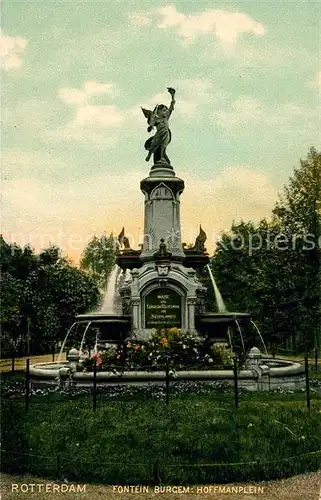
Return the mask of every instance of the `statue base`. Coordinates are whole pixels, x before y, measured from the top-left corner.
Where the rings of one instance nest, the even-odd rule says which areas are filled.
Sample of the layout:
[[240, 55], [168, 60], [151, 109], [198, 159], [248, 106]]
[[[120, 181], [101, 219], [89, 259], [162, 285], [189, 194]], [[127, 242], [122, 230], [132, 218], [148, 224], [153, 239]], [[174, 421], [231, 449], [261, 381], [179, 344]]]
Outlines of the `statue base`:
[[173, 167], [164, 160], [160, 160], [154, 164], [151, 168], [149, 176], [152, 177], [175, 177], [175, 173]]

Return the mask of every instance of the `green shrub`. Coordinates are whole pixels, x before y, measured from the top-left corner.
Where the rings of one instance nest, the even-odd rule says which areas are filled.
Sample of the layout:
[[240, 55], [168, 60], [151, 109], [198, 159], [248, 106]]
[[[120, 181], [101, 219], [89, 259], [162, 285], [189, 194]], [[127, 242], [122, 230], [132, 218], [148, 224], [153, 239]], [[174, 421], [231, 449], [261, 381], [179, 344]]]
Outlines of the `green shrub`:
[[228, 368], [233, 367], [234, 359], [234, 355], [232, 349], [228, 348], [229, 347], [225, 344], [221, 343], [216, 343], [211, 346], [210, 351], [210, 355], [212, 356], [213, 362], [215, 366], [219, 366], [228, 367]]

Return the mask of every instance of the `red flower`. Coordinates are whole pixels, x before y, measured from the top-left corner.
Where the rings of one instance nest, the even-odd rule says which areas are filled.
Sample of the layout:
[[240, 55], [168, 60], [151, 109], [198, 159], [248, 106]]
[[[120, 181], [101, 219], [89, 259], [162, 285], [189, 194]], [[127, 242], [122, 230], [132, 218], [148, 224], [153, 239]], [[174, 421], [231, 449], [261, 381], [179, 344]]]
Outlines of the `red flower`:
[[99, 368], [102, 364], [102, 362], [101, 353], [99, 352], [95, 353], [90, 357], [96, 362], [96, 366]]

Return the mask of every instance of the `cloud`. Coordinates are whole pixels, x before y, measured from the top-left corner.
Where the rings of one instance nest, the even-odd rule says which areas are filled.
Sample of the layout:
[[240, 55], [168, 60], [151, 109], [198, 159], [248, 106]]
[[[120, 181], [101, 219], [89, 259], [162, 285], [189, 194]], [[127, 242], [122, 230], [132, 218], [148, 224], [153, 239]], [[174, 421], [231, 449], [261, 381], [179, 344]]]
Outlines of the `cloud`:
[[1, 68], [5, 71], [7, 71], [20, 68], [22, 64], [22, 56], [27, 46], [28, 42], [27, 40], [21, 37], [12, 37], [0, 32], [1, 62]]
[[84, 81], [83, 89], [69, 88], [61, 88], [58, 92], [58, 96], [61, 100], [67, 104], [79, 106], [87, 104], [90, 98], [101, 95], [106, 94], [114, 97], [117, 93], [116, 89], [114, 84], [110, 83], [100, 83], [94, 80]]
[[200, 112], [201, 108], [205, 106], [209, 103], [212, 105], [223, 98], [225, 94], [223, 91], [214, 86], [213, 82], [206, 78], [201, 79], [181, 79], [174, 82], [177, 89], [178, 95], [177, 112], [184, 117], [191, 116], [195, 117]]
[[[175, 114], [181, 115], [183, 118], [190, 117], [196, 118], [202, 107], [206, 106], [209, 103], [213, 104], [223, 99], [225, 95], [225, 92], [215, 87], [209, 79], [205, 78], [201, 79], [177, 79], [170, 83], [176, 89], [177, 93], [175, 110]], [[169, 92], [164, 91], [164, 92], [155, 94], [147, 99], [142, 105], [144, 107], [148, 109], [153, 109], [155, 105], [160, 103], [169, 104], [170, 100]], [[139, 104], [129, 110], [129, 114], [137, 118], [143, 116]]]
[[119, 134], [108, 130], [108, 132], [92, 128], [88, 126], [78, 126], [70, 122], [65, 127], [46, 131], [43, 135], [45, 141], [50, 143], [55, 142], [75, 142], [91, 146], [98, 150], [107, 150], [105, 149], [115, 148], [119, 140]]
[[262, 103], [258, 99], [250, 97], [240, 97], [232, 103], [231, 108], [227, 111], [217, 111], [214, 115], [216, 122], [224, 128], [237, 128], [247, 123], [251, 122], [251, 124], [260, 122], [264, 121], [265, 115]]
[[262, 36], [266, 33], [263, 25], [246, 14], [241, 12], [235, 12], [219, 9], [211, 9], [195, 14], [185, 14], [178, 12], [175, 6], [171, 5], [158, 8], [156, 12], [161, 18], [157, 26], [161, 29], [175, 29], [178, 35], [185, 41], [191, 43], [198, 37], [204, 35], [208, 35], [216, 37], [221, 43], [234, 45], [237, 41], [239, 37], [245, 34], [252, 34], [256, 36]]
[[106, 105], [96, 106], [87, 104], [78, 108], [73, 122], [73, 126], [107, 127], [112, 126], [117, 126], [121, 125], [124, 119], [123, 113], [119, 110], [113, 105]]
[[58, 90], [58, 96], [60, 100], [73, 109], [74, 115], [72, 119], [63, 127], [57, 130], [52, 130], [45, 133], [46, 140], [58, 140], [88, 142], [104, 148], [107, 147], [114, 147], [117, 143], [118, 134], [115, 130], [119, 129], [125, 120], [125, 113], [113, 104], [96, 104], [92, 102], [98, 97], [108, 96], [108, 99], [113, 99], [119, 94], [114, 84], [110, 83], [100, 83], [94, 80], [85, 81], [81, 89], [73, 88], [62, 88]]
[[231, 103], [230, 107], [227, 111], [223, 110], [218, 110], [213, 114], [213, 118], [221, 127], [229, 130], [233, 130], [250, 127], [257, 125], [263, 125], [273, 127], [278, 127], [279, 134], [287, 130], [297, 122], [302, 124], [302, 120], [315, 118], [316, 114], [315, 110], [310, 110], [291, 102], [283, 104], [277, 107], [269, 107], [265, 105], [258, 99], [246, 96], [242, 96]]

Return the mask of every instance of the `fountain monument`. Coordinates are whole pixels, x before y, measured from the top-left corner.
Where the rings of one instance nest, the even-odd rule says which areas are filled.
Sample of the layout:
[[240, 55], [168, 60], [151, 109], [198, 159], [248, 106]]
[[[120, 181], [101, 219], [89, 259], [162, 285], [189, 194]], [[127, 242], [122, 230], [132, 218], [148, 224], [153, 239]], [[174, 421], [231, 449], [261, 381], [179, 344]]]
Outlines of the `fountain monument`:
[[[209, 256], [205, 247], [206, 235], [201, 225], [194, 244], [190, 249], [181, 241], [180, 198], [184, 190], [184, 180], [177, 176], [167, 154], [167, 149], [172, 137], [169, 127], [169, 119], [175, 107], [175, 90], [169, 86], [168, 91], [171, 96], [170, 106], [159, 104], [152, 110], [142, 109], [148, 125], [147, 132], [156, 131], [145, 143], [145, 148], [148, 152], [146, 162], [153, 158], [153, 163], [148, 176], [141, 181], [140, 187], [144, 197], [144, 238], [140, 249], [131, 249], [124, 227], [118, 237], [120, 251], [116, 259], [117, 267], [112, 274], [112, 286], [117, 295], [117, 311], [110, 306], [111, 295], [108, 289], [104, 303], [108, 307], [98, 312], [78, 315], [68, 334], [76, 326], [82, 326], [81, 348], [85, 345], [86, 336], [92, 327], [95, 333], [95, 351], [111, 343], [127, 345], [128, 340], [147, 341], [156, 329], [176, 327], [194, 334], [208, 347], [217, 342], [224, 342], [234, 349], [238, 345], [244, 354], [246, 350], [241, 328], [251, 325], [250, 314], [227, 312], [209, 265]], [[240, 372], [240, 379], [244, 379], [244, 386], [256, 389], [270, 387], [271, 376], [279, 383], [294, 385], [302, 382], [302, 368], [299, 363], [263, 359], [259, 351], [254, 347], [249, 354], [248, 369]], [[51, 383], [57, 376], [57, 372], [66, 370], [65, 363], [33, 365], [31, 372], [34, 379]], [[199, 279], [198, 272], [207, 265], [215, 293], [218, 311], [214, 313], [205, 311], [206, 288]], [[209, 371], [178, 373], [182, 379], [227, 380], [233, 381], [233, 371]], [[72, 349], [67, 357], [74, 368], [82, 355], [81, 350]], [[153, 380], [161, 375], [135, 372], [134, 379]], [[91, 374], [75, 373], [79, 384], [91, 383]], [[104, 372], [98, 375], [103, 384], [115, 379], [115, 375]], [[240, 342], [232, 342], [231, 331], [234, 327]], [[120, 376], [120, 381], [130, 380], [131, 374]], [[118, 280], [120, 269], [124, 278]]]

